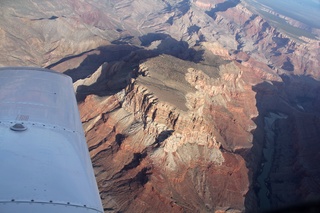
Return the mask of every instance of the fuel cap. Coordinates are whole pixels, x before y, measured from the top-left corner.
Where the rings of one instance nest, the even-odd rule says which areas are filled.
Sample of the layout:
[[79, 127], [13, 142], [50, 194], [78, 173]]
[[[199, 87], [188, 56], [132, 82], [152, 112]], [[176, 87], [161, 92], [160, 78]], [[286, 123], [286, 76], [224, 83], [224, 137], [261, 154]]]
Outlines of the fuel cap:
[[27, 127], [20, 123], [17, 123], [10, 127], [11, 130], [16, 131], [24, 131], [28, 128]]

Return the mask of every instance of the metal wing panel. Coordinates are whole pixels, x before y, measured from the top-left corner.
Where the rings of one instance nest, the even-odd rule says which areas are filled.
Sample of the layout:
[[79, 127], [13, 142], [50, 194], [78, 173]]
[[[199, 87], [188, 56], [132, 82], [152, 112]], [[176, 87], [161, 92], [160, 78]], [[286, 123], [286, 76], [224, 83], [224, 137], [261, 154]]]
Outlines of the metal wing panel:
[[[103, 211], [91, 163], [80, 120], [71, 80], [69, 77], [57, 73], [25, 68], [9, 68], [0, 70], [0, 189], [0, 212], [21, 212], [24, 207], [32, 209], [41, 208], [37, 206], [47, 206], [49, 209], [41, 212], [53, 212], [51, 208], [57, 204], [59, 209], [55, 212], [84, 212]], [[12, 128], [17, 122], [24, 127], [23, 131], [12, 131], [20, 128]], [[78, 211], [70, 210], [70, 206], [83, 207]], [[16, 211], [7, 211], [9, 205], [14, 209], [21, 209]], [[66, 211], [59, 211], [62, 204]]]
[[20, 212], [27, 213], [61, 213], [65, 212], [72, 213], [97, 213], [101, 212], [99, 211], [82, 206], [78, 206], [71, 204], [48, 203], [26, 202], [18, 202], [13, 201], [9, 202], [3, 202], [5, 203], [0, 202], [0, 208], [1, 212], [6, 213], [18, 213], [16, 212], [22, 213]]
[[44, 127], [33, 127], [27, 131], [17, 133], [11, 130], [7, 126], [2, 126], [1, 131], [0, 154], [1, 158], [0, 165], [1, 170], [0, 177], [0, 200], [31, 200], [47, 202], [52, 201], [77, 203], [78, 205], [97, 206], [96, 200], [99, 201], [99, 197], [97, 197], [96, 185], [90, 171], [86, 167], [86, 163], [71, 144], [73, 138], [64, 136], [63, 130], [51, 130]]
[[0, 112], [2, 120], [17, 120], [26, 121], [31, 120], [34, 122], [45, 123], [50, 125], [61, 126], [71, 130], [82, 132], [81, 124], [79, 127], [79, 119], [77, 115], [71, 112], [75, 109], [74, 93], [70, 93], [71, 88], [73, 91], [71, 78], [60, 74], [56, 74], [52, 72], [25, 70], [23, 68], [20, 70], [0, 70], [0, 95], [1, 105]]

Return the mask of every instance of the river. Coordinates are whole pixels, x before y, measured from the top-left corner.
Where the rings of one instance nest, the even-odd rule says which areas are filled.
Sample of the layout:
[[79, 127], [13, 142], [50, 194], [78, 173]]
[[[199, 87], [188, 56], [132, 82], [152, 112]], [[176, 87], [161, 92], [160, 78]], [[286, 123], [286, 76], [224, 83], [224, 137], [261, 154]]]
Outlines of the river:
[[275, 147], [275, 139], [276, 135], [274, 125], [275, 121], [279, 119], [286, 119], [287, 117], [288, 116], [282, 113], [276, 113], [270, 112], [264, 119], [265, 140], [265, 144], [263, 150], [263, 162], [261, 165], [261, 172], [258, 177], [257, 180], [260, 186], [260, 188], [258, 192], [258, 198], [260, 202], [260, 210], [266, 210], [270, 209], [271, 205], [270, 198], [269, 199], [268, 179], [270, 171], [272, 166]]

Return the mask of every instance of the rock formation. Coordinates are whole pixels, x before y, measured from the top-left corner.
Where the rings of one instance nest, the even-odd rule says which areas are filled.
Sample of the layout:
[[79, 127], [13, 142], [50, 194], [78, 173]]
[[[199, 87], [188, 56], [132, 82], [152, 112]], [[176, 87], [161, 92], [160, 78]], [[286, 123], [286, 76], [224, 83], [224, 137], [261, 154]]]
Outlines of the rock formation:
[[[208, 67], [190, 62], [186, 62], [168, 55], [160, 55], [141, 64], [138, 69], [136, 78], [132, 78], [132, 72], [123, 78], [129, 83], [121, 92], [102, 98], [95, 95], [88, 95], [83, 102], [79, 105], [86, 134], [96, 170], [98, 182], [101, 188], [103, 201], [107, 209], [123, 211], [162, 211], [166, 207], [168, 212], [179, 211], [212, 211], [232, 209], [239, 211], [244, 211], [244, 199], [249, 187], [248, 171], [244, 158], [236, 151], [251, 147], [252, 139], [250, 131], [255, 128], [252, 118], [258, 115], [255, 106], [255, 94], [247, 83], [245, 72], [246, 68], [235, 62], [226, 62], [218, 67], [211, 69], [211, 77], [204, 72]], [[116, 195], [119, 191], [126, 192], [126, 196]], [[96, 73], [101, 73], [102, 66], [91, 78], [95, 79]], [[111, 76], [109, 82], [120, 79]], [[150, 195], [158, 199], [150, 199]], [[125, 63], [120, 69], [125, 68]], [[246, 108], [242, 107], [245, 103]]]
[[[293, 34], [275, 27], [274, 23], [261, 16], [249, 1], [229, 0], [167, 0], [145, 1], [141, 0], [79, 1], [70, 0], [50, 1], [31, 0], [26, 2], [8, 1], [1, 2], [0, 37], [0, 65], [5, 66], [19, 65], [48, 67], [65, 73], [73, 78], [81, 116], [103, 203], [106, 212], [257, 212], [261, 206], [262, 200], [258, 193], [264, 183], [258, 181], [265, 162], [270, 162], [271, 168], [266, 178], [269, 208], [283, 206], [320, 199], [319, 170], [317, 166], [320, 119], [319, 108], [319, 92], [320, 42], [317, 36], [317, 29], [312, 30], [313, 36]], [[286, 114], [286, 119], [275, 120], [270, 129], [275, 134], [271, 159], [266, 159], [264, 152], [266, 145], [265, 119], [271, 113]], [[289, 24], [300, 27], [299, 23], [287, 19]]]

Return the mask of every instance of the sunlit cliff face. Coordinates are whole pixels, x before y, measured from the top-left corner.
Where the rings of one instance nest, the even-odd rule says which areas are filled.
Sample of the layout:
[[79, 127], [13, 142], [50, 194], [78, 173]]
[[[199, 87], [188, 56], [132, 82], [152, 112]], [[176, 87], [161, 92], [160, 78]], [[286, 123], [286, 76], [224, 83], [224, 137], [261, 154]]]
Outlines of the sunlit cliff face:
[[[232, 209], [239, 211], [244, 210], [244, 197], [248, 191], [249, 183], [248, 171], [243, 157], [233, 151], [252, 146], [252, 135], [247, 132], [256, 127], [251, 118], [256, 116], [254, 94], [250, 87], [244, 85], [245, 78], [242, 74], [241, 65], [230, 62], [215, 68], [217, 77], [211, 77], [199, 70], [199, 65], [190, 62], [186, 66], [184, 61], [170, 56], [163, 55], [148, 60], [139, 66], [137, 79], [128, 80], [128, 86], [120, 92], [102, 99], [92, 95], [87, 96], [84, 102], [79, 105], [84, 117], [82, 118], [96, 169], [104, 201], [107, 206], [113, 208], [125, 198], [120, 195], [114, 197], [115, 189], [122, 191], [130, 190], [129, 198], [134, 200], [139, 199], [139, 203], [134, 202], [126, 203], [120, 209], [151, 209], [153, 205], [164, 206], [153, 211], [161, 211], [163, 207], [170, 211], [184, 211], [186, 205], [192, 211], [209, 211], [230, 208], [228, 203], [232, 203]], [[252, 99], [251, 105], [252, 110], [247, 109], [243, 111], [240, 107], [247, 99]], [[149, 196], [161, 196], [160, 200], [149, 200]], [[104, 156], [108, 156], [111, 161], [105, 162]], [[248, 123], [247, 127], [242, 127], [240, 123]], [[112, 103], [108, 108], [107, 103]], [[123, 63], [122, 68], [127, 65]], [[120, 180], [122, 184], [118, 185]]]

